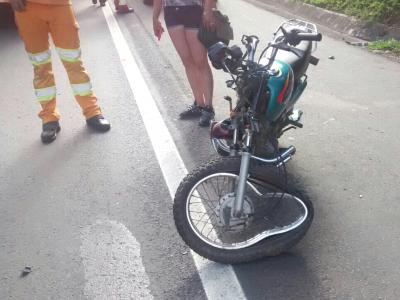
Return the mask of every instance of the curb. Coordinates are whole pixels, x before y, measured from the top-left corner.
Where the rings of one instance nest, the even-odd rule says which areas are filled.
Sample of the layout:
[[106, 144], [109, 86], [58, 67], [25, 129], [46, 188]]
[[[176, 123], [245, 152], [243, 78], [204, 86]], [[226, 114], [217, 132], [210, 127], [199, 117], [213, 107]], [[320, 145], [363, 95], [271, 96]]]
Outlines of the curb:
[[378, 23], [374, 23], [363, 21], [359, 19], [342, 14], [326, 10], [312, 5], [291, 0], [244, 0], [256, 5], [260, 5], [268, 10], [285, 17], [293, 18], [293, 16], [304, 18], [321, 25], [329, 28], [334, 31], [360, 39], [370, 41], [381, 39], [387, 39], [394, 38], [400, 41], [400, 27], [393, 27]]

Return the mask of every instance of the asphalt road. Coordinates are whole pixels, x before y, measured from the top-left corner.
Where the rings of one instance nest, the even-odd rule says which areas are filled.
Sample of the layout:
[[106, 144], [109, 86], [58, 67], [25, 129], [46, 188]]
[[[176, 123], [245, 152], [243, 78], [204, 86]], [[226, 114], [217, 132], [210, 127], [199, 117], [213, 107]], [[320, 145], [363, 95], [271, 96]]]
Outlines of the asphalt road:
[[[61, 65], [55, 58], [54, 68], [57, 80], [59, 105], [62, 116], [62, 130], [56, 142], [44, 147], [39, 140], [41, 125], [36, 115], [38, 107], [33, 98], [31, 67], [16, 32], [12, 30], [0, 30], [0, 142], [0, 299], [100, 299], [104, 298], [206, 299], [206, 292], [190, 253], [177, 234], [172, 220], [170, 195], [123, 68], [101, 9], [83, 1], [74, 3], [80, 25], [84, 59], [104, 113], [112, 122], [112, 130], [105, 135], [88, 132], [78, 107], [74, 102]], [[302, 242], [285, 255], [235, 267], [235, 272], [247, 299], [400, 299], [400, 263], [400, 139], [398, 133], [400, 126], [400, 65], [361, 49], [347, 45], [330, 32], [322, 29], [325, 36], [315, 55], [320, 58], [320, 65], [308, 69], [309, 85], [298, 105], [305, 112], [303, 129], [287, 133], [282, 142], [296, 145], [297, 154], [289, 164], [289, 170], [314, 203], [315, 217], [312, 227]], [[213, 156], [206, 129], [199, 128], [195, 122], [182, 122], [177, 119], [179, 112], [192, 100], [182, 67], [167, 35], [158, 43], [152, 36], [151, 9], [134, 0], [135, 14], [118, 16], [118, 23], [188, 170]], [[229, 16], [234, 27], [236, 41], [244, 34], [257, 34], [264, 45], [283, 19], [241, 0], [221, 0], [219, 6]], [[227, 75], [215, 70], [215, 106], [219, 120], [227, 115], [228, 107], [221, 97], [228, 92], [224, 84]], [[21, 273], [25, 266], [32, 266], [32, 273], [22, 278]]]

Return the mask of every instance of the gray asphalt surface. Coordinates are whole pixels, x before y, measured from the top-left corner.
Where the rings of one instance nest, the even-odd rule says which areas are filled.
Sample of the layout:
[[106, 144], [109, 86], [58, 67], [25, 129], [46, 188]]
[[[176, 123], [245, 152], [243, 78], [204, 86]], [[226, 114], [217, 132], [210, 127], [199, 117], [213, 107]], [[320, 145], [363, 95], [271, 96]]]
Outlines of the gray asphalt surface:
[[[40, 122], [35, 115], [38, 110], [31, 87], [31, 68], [15, 31], [0, 30], [0, 102], [2, 106], [0, 115], [0, 299], [78, 299], [96, 295], [87, 292], [82, 247], [84, 233], [102, 220], [112, 220], [125, 225], [141, 244], [143, 264], [150, 281], [151, 294], [157, 299], [204, 299], [205, 294], [188, 250], [178, 236], [173, 224], [169, 194], [112, 42], [101, 10], [85, 2], [74, 2], [80, 26], [84, 60], [106, 116], [110, 118], [113, 128], [108, 134], [94, 134], [87, 130], [78, 107], [73, 101], [64, 71], [56, 58], [55, 68], [62, 119], [62, 130], [56, 142], [45, 147], [39, 142]], [[248, 299], [399, 299], [400, 235], [400, 139], [397, 133], [400, 126], [400, 65], [361, 49], [347, 45], [329, 32], [322, 30], [326, 34], [315, 55], [321, 59], [319, 66], [308, 69], [309, 85], [298, 106], [304, 111], [304, 129], [288, 132], [282, 143], [295, 145], [298, 150], [294, 159], [288, 165], [288, 170], [313, 202], [315, 209], [314, 223], [303, 241], [285, 255], [234, 268]], [[159, 43], [152, 37], [151, 9], [134, 0], [135, 15], [118, 16], [119, 24], [149, 86], [186, 166], [190, 169], [213, 156], [206, 129], [198, 128], [196, 122], [183, 122], [176, 119], [181, 109], [192, 101], [182, 67], [167, 35]], [[221, 9], [230, 16], [237, 41], [244, 34], [257, 34], [264, 45], [284, 19], [240, 0], [221, 0]], [[221, 97], [227, 93], [224, 83], [228, 76], [215, 70], [215, 106], [219, 120], [227, 115], [228, 107]], [[33, 273], [23, 278], [19, 276], [25, 265], [33, 266]]]

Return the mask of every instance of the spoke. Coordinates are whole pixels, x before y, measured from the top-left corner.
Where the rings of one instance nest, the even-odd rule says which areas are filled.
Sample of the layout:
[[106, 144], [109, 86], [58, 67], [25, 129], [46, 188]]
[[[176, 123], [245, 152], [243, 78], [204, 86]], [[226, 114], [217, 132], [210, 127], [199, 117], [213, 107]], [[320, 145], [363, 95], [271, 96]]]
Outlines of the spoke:
[[[194, 202], [197, 203], [202, 203], [200, 204], [206, 203], [209, 208], [212, 209], [211, 207], [213, 206], [208, 205], [210, 204], [208, 203], [213, 201], [209, 201], [205, 198], [198, 196], [192, 194], [191, 197], [197, 198], [202, 200], [204, 201], [198, 202]], [[193, 204], [193, 202], [189, 202], [192, 204]]]
[[207, 212], [204, 212], [202, 216], [201, 216], [199, 221], [204, 222], [202, 221], [205, 215], [206, 216], [207, 216]]
[[200, 232], [202, 235], [203, 233], [203, 231], [206, 226], [208, 223], [209, 222], [206, 222], [203, 227], [201, 231]]
[[[214, 207], [213, 207], [204, 199], [205, 200], [204, 202], [213, 213], [214, 214], [218, 217], [218, 215], [215, 211]], [[192, 197], [198, 198], [203, 200], [203, 198], [196, 196], [192, 194]], [[201, 202], [201, 203], [204, 207], [203, 202]], [[205, 206], [204, 209], [206, 209]], [[191, 202], [190, 205], [192, 204]]]
[[[226, 182], [229, 183], [229, 178], [228, 177], [224, 177], [223, 184], [225, 186], [227, 186]], [[229, 188], [228, 187], [227, 192], [229, 192]]]
[[[192, 221], [199, 222], [205, 222], [200, 220], [201, 219], [191, 218]], [[196, 224], [195, 223], [195, 225], [196, 225]]]
[[[214, 184], [213, 184], [211, 180], [211, 183], [210, 183], [215, 193], [218, 197], [218, 201], [220, 197], [220, 195], [216, 189], [215, 188]], [[218, 181], [218, 176], [217, 179]]]
[[[208, 200], [199, 196], [196, 196], [192, 194], [191, 197], [197, 198], [205, 201], [206, 203], [207, 201]], [[204, 203], [200, 201], [199, 203]]]
[[195, 204], [200, 204], [205, 205], [202, 203], [206, 203], [208, 207], [212, 210], [213, 210], [212, 206], [210, 206], [208, 201], [204, 198], [197, 196], [196, 196], [192, 194], [191, 198], [192, 197], [194, 197], [205, 201], [203, 202], [190, 202], [190, 205]]
[[[246, 242], [252, 234], [249, 232], [238, 233], [232, 232], [223, 226], [220, 222], [220, 217], [218, 211], [218, 207], [224, 201], [220, 199], [232, 200], [230, 194], [234, 193], [237, 179], [237, 176], [215, 175], [195, 186], [193, 193], [190, 195], [188, 211], [190, 215], [192, 223], [198, 235], [213, 243], [221, 245], [234, 245], [238, 243]], [[262, 225], [267, 220], [260, 220]], [[258, 218], [254, 216], [256, 220]]]
[[204, 235], [202, 233], [202, 231], [205, 227], [207, 224], [210, 224], [206, 221], [201, 221], [197, 223], [196, 226], [196, 227], [198, 231], [201, 226], [200, 222], [201, 223], [204, 224], [203, 228], [200, 232], [200, 234]]
[[207, 221], [203, 221], [204, 216], [208, 214], [206, 213], [204, 213], [202, 217], [201, 216], [200, 221], [199, 219], [197, 224], [195, 224], [197, 228], [199, 223], [203, 223], [207, 224], [208, 222]]
[[[207, 239], [209, 239], [210, 234], [215, 231], [213, 229], [212, 227], [209, 232], [206, 236]], [[218, 235], [216, 234], [215, 234], [216, 236]]]
[[219, 187], [219, 175], [217, 178], [217, 188], [219, 192], [218, 195], [219, 199], [218, 200], [219, 202], [221, 197], [222, 195], [222, 194]]
[[203, 188], [203, 189], [207, 195], [211, 203], [212, 202], [215, 202], [213, 201], [212, 200], [207, 191], [204, 185], [204, 181], [201, 185]]
[[200, 214], [203, 213], [201, 214], [205, 214], [208, 212], [199, 211], [189, 210], [189, 212], [191, 212]]

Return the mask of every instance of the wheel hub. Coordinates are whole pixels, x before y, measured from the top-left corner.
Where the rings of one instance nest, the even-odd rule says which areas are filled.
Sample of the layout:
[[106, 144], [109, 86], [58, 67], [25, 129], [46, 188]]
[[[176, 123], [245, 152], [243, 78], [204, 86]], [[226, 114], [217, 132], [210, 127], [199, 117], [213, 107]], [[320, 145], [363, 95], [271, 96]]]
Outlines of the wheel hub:
[[243, 212], [241, 217], [234, 217], [232, 214], [233, 204], [234, 206], [235, 194], [233, 193], [229, 193], [220, 198], [220, 203], [216, 208], [216, 212], [219, 217], [218, 226], [225, 227], [229, 230], [234, 231], [239, 231], [244, 229], [248, 225], [251, 220], [251, 216], [254, 211], [253, 206], [250, 199], [246, 195], [244, 198], [243, 208]]

